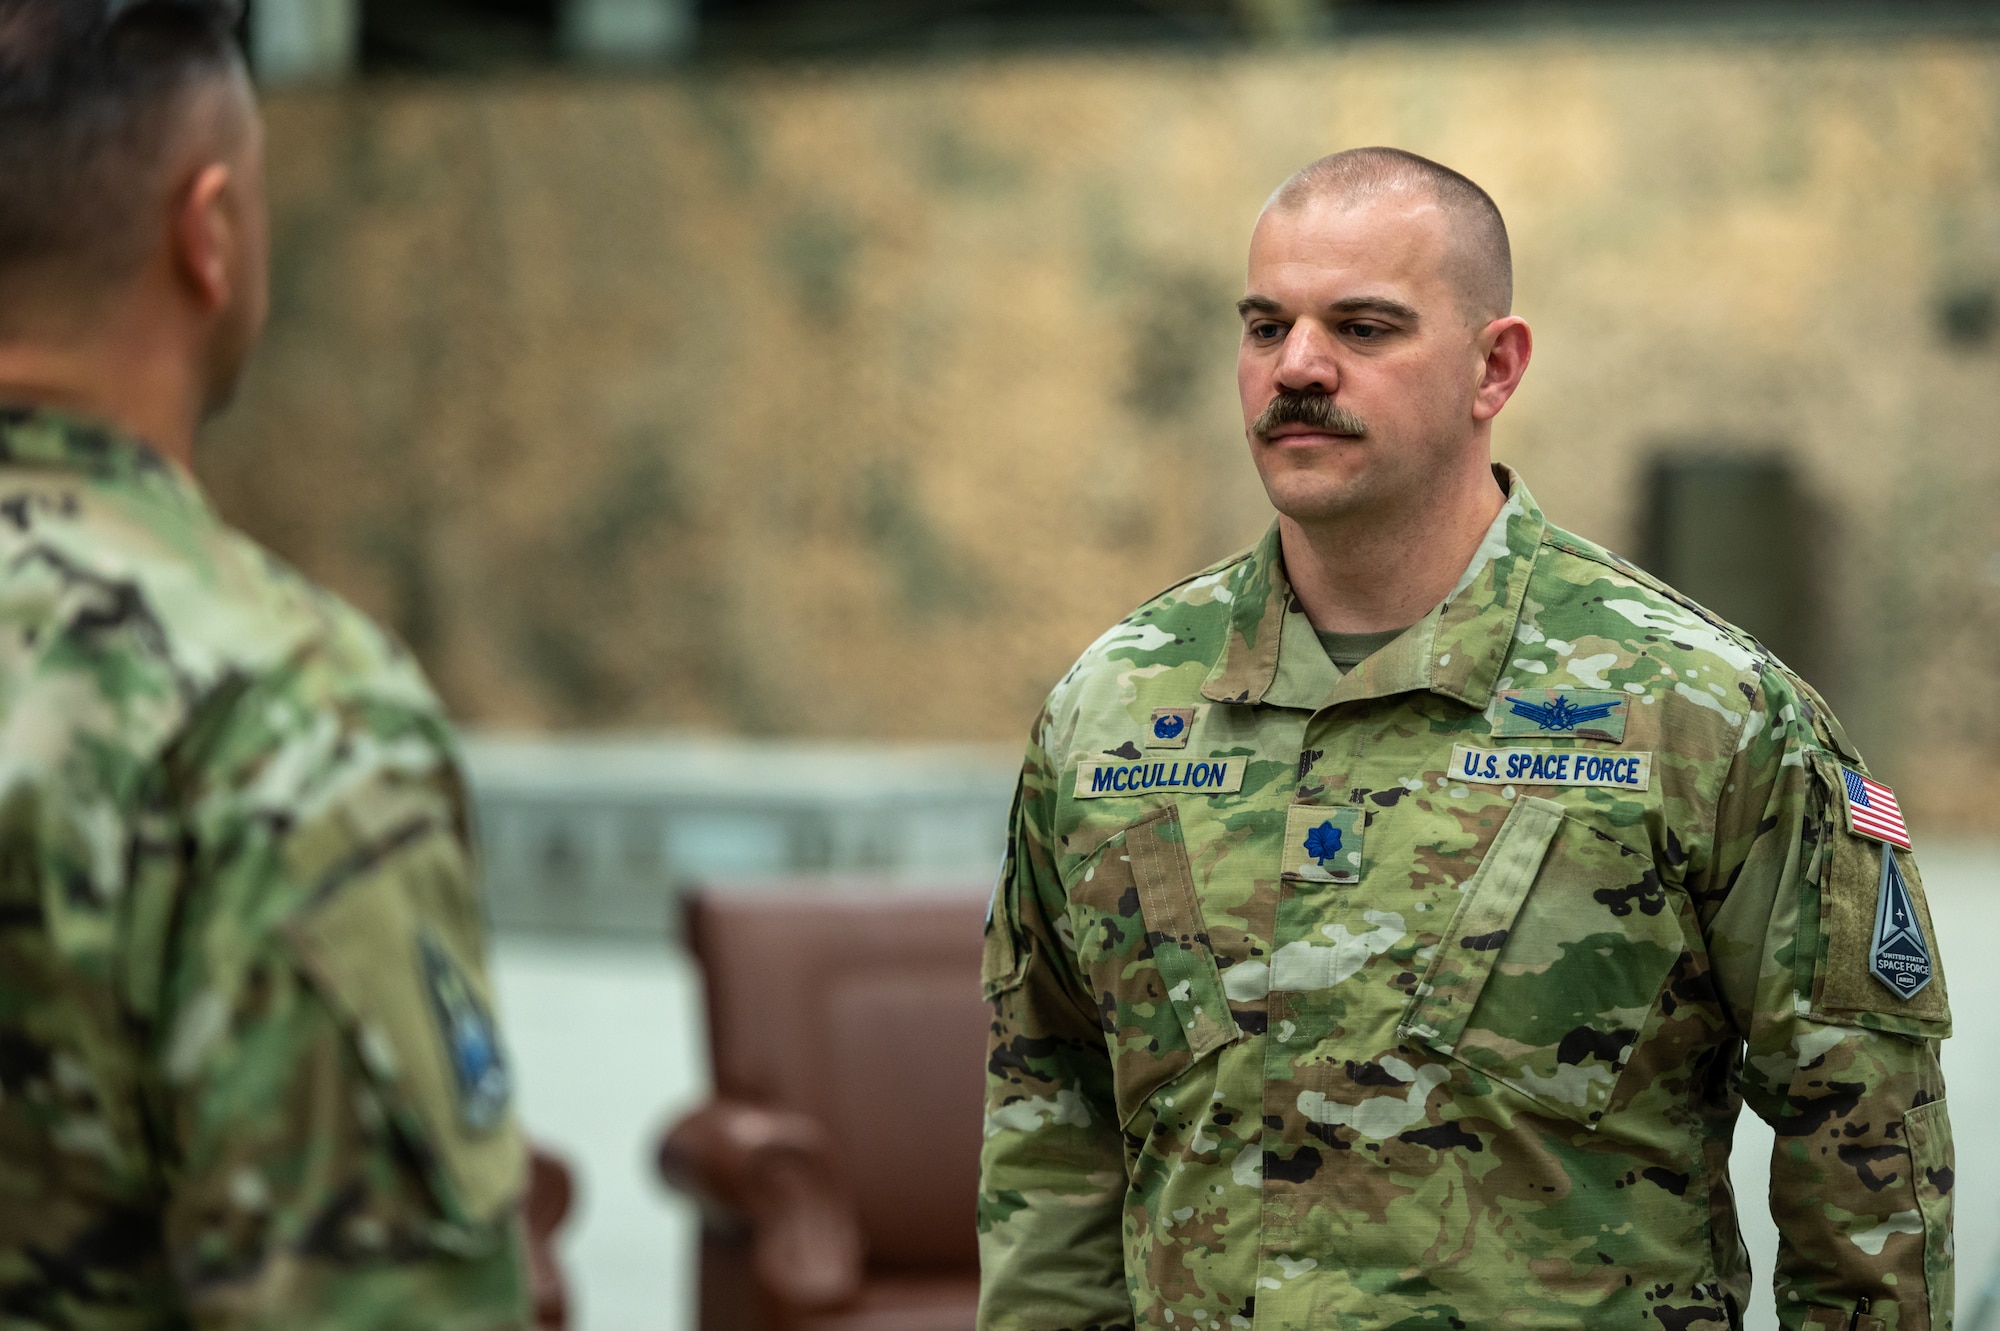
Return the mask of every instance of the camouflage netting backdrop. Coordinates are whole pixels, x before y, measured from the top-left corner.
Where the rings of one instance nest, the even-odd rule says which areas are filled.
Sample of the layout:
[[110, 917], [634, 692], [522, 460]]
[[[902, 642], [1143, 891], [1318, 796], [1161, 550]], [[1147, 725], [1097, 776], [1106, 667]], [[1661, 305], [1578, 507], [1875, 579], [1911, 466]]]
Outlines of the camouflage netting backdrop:
[[1515, 232], [1520, 310], [1538, 331], [1537, 362], [1496, 436], [1557, 523], [1631, 551], [1648, 456], [1664, 443], [1792, 454], [1823, 509], [1828, 649], [1811, 672], [1924, 827], [1992, 827], [2000, 798], [2000, 701], [1977, 681], [2000, 659], [2000, 567], [1989, 509], [2000, 475], [1992, 290], [2000, 271], [2000, 53], [1922, 41], [1770, 45], [1554, 40], [1484, 44], [1361, 43], [1301, 56], [1046, 58], [958, 64], [756, 68], [651, 81], [382, 84], [274, 99], [270, 112], [278, 260], [273, 336], [238, 409], [209, 440], [201, 469], [226, 514], [399, 629], [464, 720], [498, 724], [714, 728], [762, 734], [1017, 740], [1059, 672], [1111, 621], [1183, 574], [1257, 538], [1268, 515], [1240, 441], [1231, 373], [1243, 246], [1258, 203], [1290, 169], [1336, 147], [1392, 142], [1459, 166], [1494, 192]]

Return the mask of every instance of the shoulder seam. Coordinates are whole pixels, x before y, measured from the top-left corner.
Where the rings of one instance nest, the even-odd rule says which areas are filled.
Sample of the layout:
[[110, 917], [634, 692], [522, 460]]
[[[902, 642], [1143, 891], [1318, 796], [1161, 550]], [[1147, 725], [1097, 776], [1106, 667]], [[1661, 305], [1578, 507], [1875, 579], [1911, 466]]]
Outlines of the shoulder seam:
[[1543, 543], [1573, 556], [1612, 570], [1626, 576], [1685, 610], [1695, 615], [1758, 657], [1768, 661], [1784, 676], [1796, 679], [1797, 675], [1764, 644], [1748, 631], [1730, 622], [1645, 569], [1602, 547], [1586, 548], [1577, 537], [1550, 526], [1544, 531]]
[[1187, 575], [1153, 593], [1132, 608], [1134, 612], [1199, 579], [1220, 573], [1246, 561], [1254, 556], [1256, 549], [1255, 545], [1245, 548], [1221, 560]]

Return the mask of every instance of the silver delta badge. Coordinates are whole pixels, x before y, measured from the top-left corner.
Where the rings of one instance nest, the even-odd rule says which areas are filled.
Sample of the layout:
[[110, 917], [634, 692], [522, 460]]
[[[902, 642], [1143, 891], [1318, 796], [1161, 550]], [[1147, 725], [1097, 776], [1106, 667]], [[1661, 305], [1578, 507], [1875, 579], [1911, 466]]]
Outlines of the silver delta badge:
[[1931, 982], [1934, 967], [1908, 888], [1898, 865], [1893, 846], [1881, 845], [1881, 875], [1879, 880], [1877, 918], [1869, 955], [1869, 971], [1900, 998], [1907, 1001]]

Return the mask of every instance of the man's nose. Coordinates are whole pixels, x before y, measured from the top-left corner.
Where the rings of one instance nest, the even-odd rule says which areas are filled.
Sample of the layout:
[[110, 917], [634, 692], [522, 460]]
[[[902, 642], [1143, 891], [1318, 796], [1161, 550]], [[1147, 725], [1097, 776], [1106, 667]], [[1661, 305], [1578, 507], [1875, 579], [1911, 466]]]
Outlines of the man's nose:
[[1312, 321], [1301, 320], [1289, 329], [1278, 360], [1275, 377], [1278, 388], [1290, 392], [1318, 391], [1331, 395], [1338, 390], [1339, 376], [1332, 343], [1325, 331]]

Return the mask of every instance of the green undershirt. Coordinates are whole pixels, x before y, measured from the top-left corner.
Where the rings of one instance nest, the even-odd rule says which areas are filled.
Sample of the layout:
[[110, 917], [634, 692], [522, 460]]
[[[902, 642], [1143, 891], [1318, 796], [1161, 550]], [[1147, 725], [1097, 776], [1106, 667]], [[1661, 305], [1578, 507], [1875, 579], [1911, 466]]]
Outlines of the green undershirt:
[[1399, 629], [1370, 633], [1342, 633], [1314, 630], [1330, 661], [1344, 674], [1402, 635], [1407, 629]]

